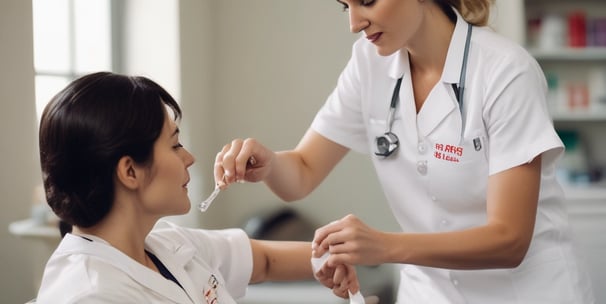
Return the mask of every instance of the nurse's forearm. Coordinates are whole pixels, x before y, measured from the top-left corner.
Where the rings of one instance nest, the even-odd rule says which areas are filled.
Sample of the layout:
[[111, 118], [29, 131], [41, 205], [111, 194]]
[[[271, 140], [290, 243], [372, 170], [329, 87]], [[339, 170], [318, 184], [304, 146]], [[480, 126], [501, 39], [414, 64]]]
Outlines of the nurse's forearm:
[[250, 282], [257, 283], [267, 281], [286, 281], [314, 279], [311, 264], [311, 244], [307, 242], [266, 241], [262, 240], [251, 240], [251, 244], [253, 252], [253, 272]]
[[311, 182], [309, 178], [310, 173], [310, 169], [298, 153], [291, 151], [277, 152], [272, 169], [269, 175], [264, 181], [269, 188], [279, 197], [283, 200], [288, 202], [297, 200], [303, 198], [309, 194], [318, 185]]
[[310, 129], [306, 133], [294, 150], [290, 151], [277, 152], [276, 156], [269, 174], [264, 181], [272, 191], [282, 199], [286, 201], [292, 201], [300, 199], [306, 196], [316, 188], [342, 159], [348, 153], [349, 149], [330, 140]]
[[410, 234], [390, 235], [395, 239], [387, 241], [386, 246], [391, 242], [399, 245], [390, 247], [395, 249], [393, 257], [405, 263], [456, 269], [510, 268], [518, 266], [522, 261], [530, 245], [534, 230], [540, 186], [541, 164], [541, 157], [538, 156], [530, 162], [489, 176], [487, 191], [487, 221], [485, 225], [465, 230], [432, 234]]
[[509, 231], [504, 226], [496, 225], [489, 225], [462, 231], [431, 234], [388, 234], [385, 241], [389, 253], [386, 262], [401, 263], [452, 269], [476, 269], [509, 268], [517, 267], [522, 261], [528, 249], [530, 243], [528, 238]]

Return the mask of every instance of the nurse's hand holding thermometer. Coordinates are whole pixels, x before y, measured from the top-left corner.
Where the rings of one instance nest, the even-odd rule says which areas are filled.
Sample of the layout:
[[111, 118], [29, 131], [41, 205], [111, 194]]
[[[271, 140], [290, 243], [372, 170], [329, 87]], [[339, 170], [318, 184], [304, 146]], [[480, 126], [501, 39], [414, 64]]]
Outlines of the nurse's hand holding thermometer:
[[[218, 195], [221, 189], [221, 184], [217, 182], [213, 191], [209, 196], [208, 198], [203, 201], [198, 205], [198, 209], [202, 212], [205, 212], [210, 206], [214, 200]], [[251, 156], [248, 160], [247, 166], [249, 165], [253, 167], [256, 163], [254, 156]], [[221, 182], [224, 185], [226, 182], [226, 176], [225, 173], [221, 179]], [[237, 181], [243, 183], [244, 181], [242, 180]]]
[[258, 142], [257, 140], [249, 138], [250, 139], [235, 139], [230, 143], [225, 145], [222, 149], [216, 156], [214, 166], [214, 177], [218, 188], [224, 190], [231, 184], [237, 182], [241, 183], [246, 182], [259, 182], [264, 180], [269, 175], [276, 154]]

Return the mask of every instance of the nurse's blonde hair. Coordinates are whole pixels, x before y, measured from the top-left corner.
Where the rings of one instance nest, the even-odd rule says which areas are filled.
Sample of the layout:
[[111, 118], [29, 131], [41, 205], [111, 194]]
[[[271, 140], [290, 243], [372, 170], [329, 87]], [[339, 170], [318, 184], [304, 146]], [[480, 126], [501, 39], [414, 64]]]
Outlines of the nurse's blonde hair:
[[459, 11], [464, 19], [469, 23], [473, 25], [479, 26], [483, 26], [487, 25], [490, 13], [490, 9], [495, 0], [434, 0], [439, 4], [446, 4], [455, 8]]

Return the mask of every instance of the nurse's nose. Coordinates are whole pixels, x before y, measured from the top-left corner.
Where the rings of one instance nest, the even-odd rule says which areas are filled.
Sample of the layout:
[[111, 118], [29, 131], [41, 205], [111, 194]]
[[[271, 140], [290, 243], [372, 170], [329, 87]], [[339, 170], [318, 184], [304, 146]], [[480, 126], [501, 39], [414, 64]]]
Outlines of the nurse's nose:
[[352, 5], [349, 9], [349, 11], [350, 31], [353, 33], [358, 33], [367, 28], [370, 22], [362, 15], [358, 7], [353, 7]]

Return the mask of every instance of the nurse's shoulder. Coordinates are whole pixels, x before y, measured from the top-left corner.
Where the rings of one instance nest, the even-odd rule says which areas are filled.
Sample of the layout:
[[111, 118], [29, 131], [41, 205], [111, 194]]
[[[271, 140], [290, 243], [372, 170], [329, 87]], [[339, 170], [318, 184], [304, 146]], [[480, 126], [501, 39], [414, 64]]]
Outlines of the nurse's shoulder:
[[471, 45], [471, 55], [470, 60], [478, 59], [485, 65], [489, 65], [502, 66], [506, 66], [510, 68], [514, 65], [526, 66], [538, 64], [535, 59], [526, 49], [516, 42], [496, 32], [490, 27], [485, 26], [483, 27], [474, 27]]

